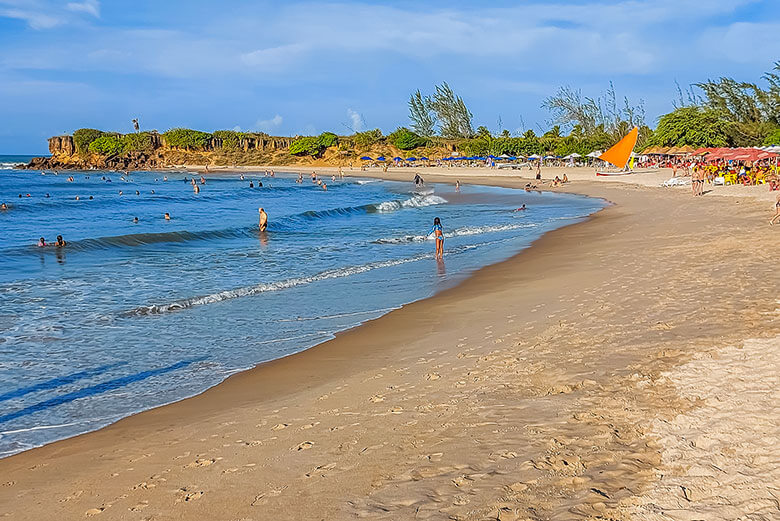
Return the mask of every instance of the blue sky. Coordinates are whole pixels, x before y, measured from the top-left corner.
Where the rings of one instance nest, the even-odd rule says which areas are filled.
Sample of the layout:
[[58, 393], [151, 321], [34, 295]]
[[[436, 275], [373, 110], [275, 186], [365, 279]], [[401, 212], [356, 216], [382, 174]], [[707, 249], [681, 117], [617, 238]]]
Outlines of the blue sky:
[[780, 57], [780, 2], [773, 0], [634, 0], [593, 2], [581, 0], [490, 2], [430, 1], [322, 3], [318, 2], [89, 0], [0, 0], [0, 153], [45, 153], [47, 137], [85, 127], [128, 132], [133, 118], [139, 116], [142, 128], [164, 130], [178, 125], [207, 130], [238, 128], [282, 135], [309, 134], [330, 130], [342, 133], [378, 127], [387, 132], [408, 123], [406, 103], [410, 93], [446, 81], [462, 96], [474, 114], [474, 124], [518, 130], [548, 128], [549, 114], [539, 105], [561, 85], [577, 86], [586, 95], [599, 95], [612, 79], [619, 95], [645, 101], [649, 124], [669, 109], [676, 94], [675, 79], [682, 85], [726, 75], [756, 82]]

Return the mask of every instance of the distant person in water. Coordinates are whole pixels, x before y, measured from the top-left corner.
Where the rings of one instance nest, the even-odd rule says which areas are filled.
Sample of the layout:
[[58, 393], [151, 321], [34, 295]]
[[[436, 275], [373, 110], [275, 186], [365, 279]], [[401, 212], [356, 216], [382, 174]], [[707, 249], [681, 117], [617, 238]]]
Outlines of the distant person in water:
[[170, 221], [171, 219], [170, 214], [167, 212], [165, 212], [164, 217], [165, 220]]
[[422, 177], [418, 174], [415, 174], [414, 181], [415, 186], [420, 186], [424, 185], [424, 181]]
[[514, 210], [516, 212], [521, 211], [525, 211], [527, 209], [525, 204], [522, 205], [522, 206]]
[[40, 237], [37, 246], [39, 247], [43, 247], [47, 246], [44, 237]]
[[200, 191], [200, 187], [197, 185], [193, 185], [193, 190], [195, 194], [198, 194]]
[[64, 240], [62, 236], [63, 235], [58, 235], [57, 238], [55, 245], [57, 247], [64, 247], [68, 244]]
[[134, 217], [132, 221], [134, 223], [138, 223], [139, 221], [138, 217]]
[[266, 231], [268, 222], [268, 218], [267, 213], [263, 210], [265, 209], [261, 207], [258, 211], [259, 213], [259, 230], [262, 232]]
[[459, 180], [456, 180], [455, 187], [456, 192], [460, 192], [460, 184]]
[[140, 195], [140, 191], [136, 190], [135, 193], [136, 195]]
[[204, 176], [201, 176], [200, 179], [200, 183], [202, 184], [206, 184], [206, 180]]
[[443, 250], [444, 238], [443, 229], [439, 216], [434, 219], [433, 225], [431, 229], [428, 234], [428, 236], [433, 235], [435, 240], [435, 257], [439, 259], [443, 258]]
[[0, 205], [0, 210], [5, 211], [9, 209], [8, 205], [4, 202]]
[[254, 188], [254, 183], [251, 181], [250, 180], [249, 186], [250, 188]]
[[321, 185], [324, 191], [327, 191], [327, 187], [326, 183], [323, 182], [322, 185]]

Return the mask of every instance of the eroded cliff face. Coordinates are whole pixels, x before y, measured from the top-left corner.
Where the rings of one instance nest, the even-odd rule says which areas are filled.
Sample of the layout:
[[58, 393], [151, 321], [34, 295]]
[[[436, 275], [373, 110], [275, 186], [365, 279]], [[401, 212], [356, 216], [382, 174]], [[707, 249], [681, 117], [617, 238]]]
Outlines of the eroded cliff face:
[[95, 154], [81, 154], [77, 152], [73, 136], [69, 135], [53, 136], [48, 139], [48, 149], [51, 154], [50, 158], [35, 158], [29, 163], [28, 168], [35, 169], [79, 169], [104, 168], [124, 170], [131, 169], [151, 169], [168, 167], [188, 159], [195, 162], [209, 163], [209, 153], [226, 154], [240, 152], [249, 153], [254, 151], [275, 153], [287, 151], [294, 138], [269, 136], [245, 137], [240, 140], [238, 150], [223, 148], [223, 140], [213, 136], [203, 151], [188, 151], [171, 148], [165, 141], [164, 136], [153, 132], [149, 134], [153, 151], [147, 152], [130, 152], [112, 156], [102, 156]]

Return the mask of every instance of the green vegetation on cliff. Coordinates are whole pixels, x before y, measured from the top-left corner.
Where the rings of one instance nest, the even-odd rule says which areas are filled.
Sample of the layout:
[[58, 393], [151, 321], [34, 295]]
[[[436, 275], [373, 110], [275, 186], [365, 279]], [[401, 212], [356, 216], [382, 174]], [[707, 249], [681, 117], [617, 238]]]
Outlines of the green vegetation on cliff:
[[119, 135], [112, 135], [104, 134], [90, 143], [88, 148], [90, 152], [106, 156], [116, 155], [123, 152], [124, 146], [122, 139]]
[[89, 147], [92, 142], [104, 135], [104, 132], [96, 129], [86, 128], [77, 129], [73, 134], [73, 140], [77, 153], [81, 154], [85, 154], [89, 151]]
[[410, 150], [425, 146], [428, 141], [414, 132], [404, 127], [400, 127], [394, 131], [394, 132], [387, 136], [388, 141], [394, 145], [397, 148], [401, 150]]
[[209, 144], [212, 134], [195, 130], [183, 128], [175, 128], [164, 132], [163, 137], [168, 146], [172, 148], [176, 148], [193, 151], [205, 150]]

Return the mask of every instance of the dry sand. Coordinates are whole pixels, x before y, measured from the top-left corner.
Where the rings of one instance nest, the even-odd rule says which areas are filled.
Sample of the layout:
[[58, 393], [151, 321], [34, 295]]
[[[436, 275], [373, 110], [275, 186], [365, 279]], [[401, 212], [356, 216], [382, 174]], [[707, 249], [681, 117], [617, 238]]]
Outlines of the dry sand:
[[[131, 417], [104, 429], [0, 460], [0, 514], [12, 519], [247, 520], [316, 519], [680, 519], [778, 519], [779, 422], [777, 401], [780, 336], [777, 260], [780, 255], [779, 231], [766, 225], [770, 208], [756, 198], [691, 197], [688, 192], [610, 182], [576, 181], [565, 189], [615, 202], [590, 220], [549, 233], [520, 255], [480, 271], [459, 286], [386, 315], [305, 352], [238, 374], [200, 396]], [[527, 181], [510, 177], [479, 178], [464, 170], [453, 172], [463, 181], [521, 187]], [[409, 179], [411, 169], [387, 175]]]

